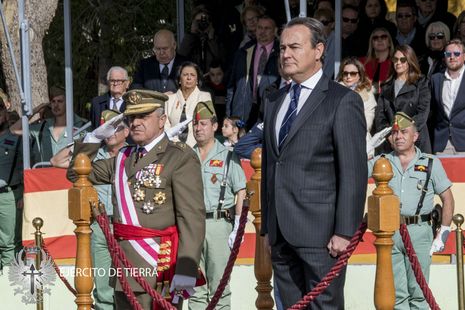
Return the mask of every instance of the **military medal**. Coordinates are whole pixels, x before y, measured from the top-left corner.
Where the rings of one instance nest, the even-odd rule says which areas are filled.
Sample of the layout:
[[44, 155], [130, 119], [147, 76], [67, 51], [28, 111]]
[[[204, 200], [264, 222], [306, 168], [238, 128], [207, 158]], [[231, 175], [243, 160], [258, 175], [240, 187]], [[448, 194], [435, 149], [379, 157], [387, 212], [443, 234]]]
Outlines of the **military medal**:
[[143, 201], [145, 198], [145, 191], [143, 190], [139, 187], [137, 189], [136, 187], [133, 195], [133, 199], [138, 202], [141, 201]]
[[146, 214], [152, 214], [154, 209], [154, 204], [150, 201], [146, 202], [144, 202], [144, 203], [141, 209], [142, 209], [142, 211]]
[[162, 181], [160, 177], [161, 172], [163, 171], [164, 165], [162, 164], [158, 164], [155, 166], [154, 173], [155, 173], [154, 184], [155, 188], [160, 188]]
[[154, 199], [155, 204], [160, 205], [165, 203], [166, 199], [166, 194], [162, 192], [159, 192], [153, 197], [153, 201]]
[[211, 178], [211, 181], [214, 185], [216, 183], [218, 179], [216, 175], [217, 174], [213, 174]]

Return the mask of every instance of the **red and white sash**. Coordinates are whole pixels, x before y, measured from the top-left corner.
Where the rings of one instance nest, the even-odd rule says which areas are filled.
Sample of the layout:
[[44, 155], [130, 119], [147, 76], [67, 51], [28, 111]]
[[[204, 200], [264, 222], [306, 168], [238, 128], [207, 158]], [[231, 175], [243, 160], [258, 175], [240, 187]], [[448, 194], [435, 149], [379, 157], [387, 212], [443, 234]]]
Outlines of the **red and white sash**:
[[[131, 225], [141, 227], [128, 183], [128, 178], [125, 169], [125, 161], [136, 148], [134, 147], [127, 147], [123, 152], [119, 152], [116, 160], [115, 186], [118, 208], [123, 224]], [[145, 238], [138, 240], [128, 240], [131, 245], [134, 249], [147, 263], [155, 268], [157, 267], [157, 262], [159, 251], [159, 244], [152, 238]]]

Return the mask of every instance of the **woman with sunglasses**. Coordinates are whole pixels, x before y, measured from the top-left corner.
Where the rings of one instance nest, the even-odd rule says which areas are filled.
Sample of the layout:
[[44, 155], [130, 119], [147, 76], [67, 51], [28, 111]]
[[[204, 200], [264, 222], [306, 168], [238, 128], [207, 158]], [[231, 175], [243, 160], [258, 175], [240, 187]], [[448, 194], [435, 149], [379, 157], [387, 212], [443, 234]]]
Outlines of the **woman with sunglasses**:
[[383, 28], [377, 28], [370, 34], [367, 56], [360, 58], [361, 63], [364, 64], [365, 70], [372, 83], [376, 97], [379, 93], [380, 86], [388, 77], [391, 64], [391, 58], [394, 52], [394, 46], [392, 38], [387, 29]]
[[449, 29], [446, 24], [439, 21], [431, 23], [427, 28], [425, 35], [425, 42], [428, 49], [426, 53], [419, 60], [421, 72], [426, 76], [430, 78], [432, 74], [439, 72], [444, 72], [446, 68], [443, 56], [443, 51], [447, 42], [450, 40], [450, 33]]
[[371, 82], [367, 76], [364, 67], [360, 61], [354, 57], [344, 58], [341, 63], [339, 72], [336, 80], [343, 85], [357, 92], [361, 97], [364, 103], [364, 114], [366, 119], [367, 129], [367, 141], [371, 137], [370, 133], [374, 121], [375, 113], [375, 109], [377, 104], [373, 92]]
[[[375, 122], [376, 132], [392, 125], [394, 119], [394, 115], [398, 112], [403, 112], [412, 117], [419, 132], [419, 137], [416, 144], [422, 152], [431, 153], [431, 145], [428, 130], [426, 123], [430, 109], [431, 92], [430, 92], [428, 79], [421, 74], [416, 54], [410, 46], [406, 45], [396, 46], [392, 62], [391, 73], [389, 78], [382, 86], [382, 91], [379, 98], [375, 114]], [[382, 153], [387, 153], [393, 150], [387, 140], [378, 150]]]

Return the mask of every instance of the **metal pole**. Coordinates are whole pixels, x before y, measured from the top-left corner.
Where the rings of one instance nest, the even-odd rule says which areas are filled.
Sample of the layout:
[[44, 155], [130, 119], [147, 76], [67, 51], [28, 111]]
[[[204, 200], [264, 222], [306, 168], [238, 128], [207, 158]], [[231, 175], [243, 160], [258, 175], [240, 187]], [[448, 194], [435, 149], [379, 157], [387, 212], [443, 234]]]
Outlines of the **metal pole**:
[[178, 46], [180, 45], [183, 39], [184, 35], [185, 20], [184, 11], [185, 7], [184, 6], [184, 0], [178, 0], [176, 1], [177, 13], [177, 40]]
[[71, 25], [70, 4], [70, 0], [64, 0], [64, 36], [65, 58], [65, 78], [66, 100], [66, 138], [68, 143], [71, 143], [73, 140], [73, 135], [72, 133], [74, 121], [73, 118], [74, 113], [73, 104], [73, 82], [71, 44]]
[[[41, 258], [42, 240], [42, 234], [40, 230], [43, 226], [43, 222], [42, 218], [38, 217], [37, 217], [33, 219], [32, 223], [35, 229], [36, 229], [35, 236], [35, 242], [37, 250], [37, 253], [35, 259], [35, 266], [36, 270], [39, 270], [40, 268], [42, 257]], [[39, 310], [43, 310], [43, 293], [42, 289], [37, 289], [37, 296], [36, 309]]]
[[335, 1], [335, 30], [334, 28], [335, 34], [334, 40], [335, 46], [335, 50], [334, 48], [335, 56], [334, 77], [337, 77], [339, 70], [341, 58], [341, 48], [342, 50], [341, 35], [342, 6], [341, 2], [343, 1]]
[[305, 0], [300, 0], [300, 10], [299, 17], [307, 17], [307, 1]]
[[457, 283], [458, 305], [458, 310], [464, 310], [465, 308], [464, 276], [463, 263], [463, 231], [461, 226], [464, 222], [464, 217], [460, 214], [456, 214], [453, 218], [453, 223], [457, 226], [456, 233], [456, 253], [457, 261], [456, 259], [457, 269]]
[[24, 0], [20, 0], [18, 3], [18, 15], [20, 26], [20, 33], [21, 65], [22, 78], [21, 81], [23, 98], [21, 99], [23, 113], [22, 118], [23, 160], [23, 165], [24, 169], [30, 169], [30, 155], [29, 132], [29, 120], [28, 116], [32, 114], [32, 103], [30, 71], [30, 60], [29, 37], [29, 28], [27, 19], [24, 16]]
[[290, 9], [288, 0], [284, 0], [285, 9], [287, 21], [288, 23], [291, 20]]

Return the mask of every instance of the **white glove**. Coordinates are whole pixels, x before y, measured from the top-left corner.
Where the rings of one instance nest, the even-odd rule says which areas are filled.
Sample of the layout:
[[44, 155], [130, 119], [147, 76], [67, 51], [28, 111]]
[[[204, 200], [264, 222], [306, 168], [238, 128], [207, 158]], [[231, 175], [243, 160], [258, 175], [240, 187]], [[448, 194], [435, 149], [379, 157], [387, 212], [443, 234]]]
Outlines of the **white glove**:
[[188, 125], [192, 120], [192, 117], [187, 117], [184, 121], [167, 130], [166, 131], [167, 137], [171, 140], [175, 137], [176, 137], [184, 131]]
[[173, 304], [177, 304], [179, 302], [179, 298], [182, 297], [186, 299], [190, 296], [192, 296], [195, 292], [193, 288], [195, 287], [196, 282], [196, 278], [194, 277], [184, 275], [176, 274], [173, 277], [170, 288], [170, 293], [174, 291], [173, 297], [172, 298], [172, 302]]
[[[232, 231], [229, 236], [228, 241], [228, 245], [230, 249], [232, 249], [234, 244], [235, 238], [236, 240], [237, 231], [239, 227], [240, 217], [240, 215], [235, 215], [235, 217], [234, 226]], [[244, 241], [243, 237], [241, 243]]]
[[441, 252], [444, 250], [444, 246], [447, 240], [449, 234], [451, 230], [449, 226], [441, 225], [440, 231], [438, 233], [436, 237], [433, 241], [430, 252], [430, 256], [431, 256], [436, 252]]
[[110, 137], [115, 134], [116, 130], [118, 126], [124, 118], [124, 114], [121, 114], [115, 117], [101, 125], [93, 131], [89, 133], [87, 133], [83, 141], [85, 143], [98, 143], [105, 139]]
[[385, 137], [391, 132], [392, 127], [388, 127], [378, 132], [368, 141], [367, 142], [367, 150], [366, 148], [367, 154], [370, 154], [375, 148], [379, 146], [385, 141]]

